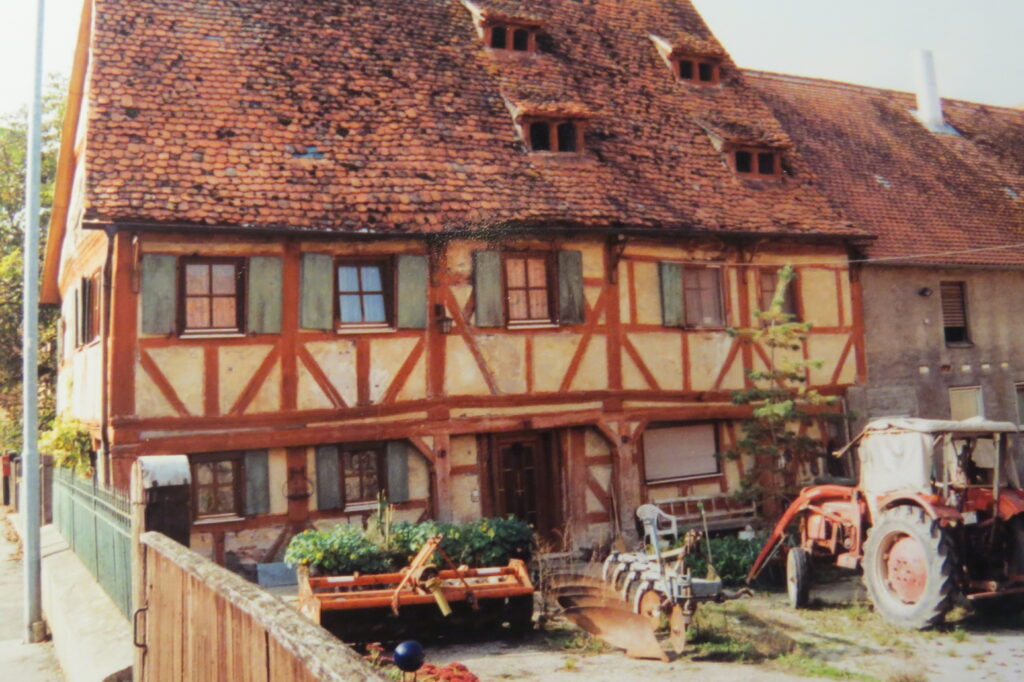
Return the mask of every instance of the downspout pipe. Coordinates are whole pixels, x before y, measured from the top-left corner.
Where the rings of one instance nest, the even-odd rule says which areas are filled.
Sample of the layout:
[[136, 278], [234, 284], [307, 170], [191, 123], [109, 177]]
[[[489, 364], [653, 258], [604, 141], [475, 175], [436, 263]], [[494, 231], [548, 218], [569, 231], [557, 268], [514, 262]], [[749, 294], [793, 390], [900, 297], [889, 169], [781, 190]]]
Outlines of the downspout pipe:
[[109, 421], [109, 387], [111, 378], [108, 373], [110, 364], [109, 354], [111, 317], [112, 311], [112, 278], [113, 256], [115, 237], [115, 230], [109, 227], [106, 231], [107, 239], [107, 251], [103, 269], [103, 299], [100, 336], [101, 340], [101, 414], [100, 419], [101, 431], [100, 436], [105, 483], [112, 483], [114, 479], [112, 468], [113, 462], [110, 454]]

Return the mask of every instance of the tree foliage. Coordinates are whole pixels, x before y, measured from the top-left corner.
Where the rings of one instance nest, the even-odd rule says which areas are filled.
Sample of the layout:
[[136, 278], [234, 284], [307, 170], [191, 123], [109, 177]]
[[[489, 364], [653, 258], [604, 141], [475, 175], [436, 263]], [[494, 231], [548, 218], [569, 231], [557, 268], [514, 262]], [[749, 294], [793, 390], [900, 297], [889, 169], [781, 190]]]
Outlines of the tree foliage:
[[779, 271], [777, 286], [768, 310], [755, 312], [755, 326], [742, 329], [730, 329], [729, 333], [744, 343], [757, 344], [764, 350], [767, 360], [765, 368], [747, 371], [749, 387], [732, 393], [733, 404], [753, 406], [752, 416], [743, 422], [741, 436], [726, 456], [733, 459], [743, 457], [754, 464], [746, 470], [740, 493], [746, 499], [760, 500], [769, 514], [777, 508], [782, 499], [795, 493], [803, 470], [815, 467], [826, 449], [820, 439], [806, 435], [800, 426], [810, 426], [816, 418], [839, 416], [826, 408], [835, 400], [807, 387], [808, 371], [821, 367], [821, 361], [803, 358], [803, 342], [812, 327], [811, 323], [797, 321], [794, 315], [784, 312], [785, 293], [795, 276], [792, 266], [788, 265]]
[[[23, 109], [15, 113], [0, 115], [0, 347], [3, 351], [0, 355], [0, 448], [20, 450], [20, 429], [22, 357], [23, 244], [25, 199], [24, 194], [27, 135], [27, 111]], [[45, 227], [48, 223], [53, 199], [60, 131], [64, 113], [64, 96], [67, 90], [66, 80], [51, 75], [45, 89], [43, 104], [40, 225], [44, 227], [38, 257], [42, 263], [46, 240]], [[39, 336], [40, 421], [44, 429], [52, 418], [54, 393], [56, 328], [59, 311], [49, 308], [40, 310]]]

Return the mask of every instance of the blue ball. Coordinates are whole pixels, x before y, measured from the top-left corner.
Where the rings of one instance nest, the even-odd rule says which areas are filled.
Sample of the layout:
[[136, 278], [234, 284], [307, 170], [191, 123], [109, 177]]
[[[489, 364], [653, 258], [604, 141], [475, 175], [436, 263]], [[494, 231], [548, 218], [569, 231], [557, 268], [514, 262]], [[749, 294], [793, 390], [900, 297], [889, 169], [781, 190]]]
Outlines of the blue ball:
[[412, 640], [408, 640], [400, 643], [396, 646], [394, 654], [394, 661], [397, 667], [405, 672], [413, 672], [419, 669], [423, 664], [425, 660], [425, 653], [422, 646], [417, 642]]

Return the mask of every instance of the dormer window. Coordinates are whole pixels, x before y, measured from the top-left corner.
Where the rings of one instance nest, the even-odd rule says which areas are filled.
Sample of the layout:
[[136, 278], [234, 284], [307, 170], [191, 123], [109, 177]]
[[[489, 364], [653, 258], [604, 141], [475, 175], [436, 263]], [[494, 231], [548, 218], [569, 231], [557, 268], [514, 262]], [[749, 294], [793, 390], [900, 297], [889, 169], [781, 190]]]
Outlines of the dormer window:
[[707, 85], [718, 84], [720, 67], [716, 60], [688, 57], [676, 57], [672, 60], [677, 78], [684, 81]]
[[560, 152], [567, 153], [576, 152], [582, 149], [582, 139], [583, 131], [581, 122], [573, 120], [534, 119], [524, 123], [524, 136], [531, 152]]
[[730, 154], [733, 170], [742, 176], [765, 178], [776, 178], [780, 176], [780, 161], [778, 152], [769, 148], [747, 147], [741, 147], [733, 150]]
[[537, 27], [502, 23], [485, 26], [485, 44], [492, 49], [526, 53], [532, 53], [536, 51], [537, 40], [536, 42]]

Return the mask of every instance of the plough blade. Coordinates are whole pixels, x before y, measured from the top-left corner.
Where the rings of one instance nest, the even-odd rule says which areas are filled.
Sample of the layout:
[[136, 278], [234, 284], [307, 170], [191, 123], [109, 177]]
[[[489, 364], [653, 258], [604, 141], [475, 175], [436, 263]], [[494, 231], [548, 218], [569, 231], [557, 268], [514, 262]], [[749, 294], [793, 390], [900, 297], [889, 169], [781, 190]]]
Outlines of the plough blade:
[[684, 610], [681, 606], [677, 604], [672, 608], [669, 620], [669, 641], [676, 653], [681, 655], [685, 649], [687, 638], [687, 625]]
[[646, 618], [627, 610], [605, 606], [581, 606], [567, 609], [562, 614], [578, 627], [615, 647], [625, 649], [628, 656], [632, 658], [651, 659], [669, 661], [668, 657], [657, 641], [650, 621]]
[[592, 594], [580, 593], [573, 594], [562, 594], [557, 596], [556, 600], [561, 608], [566, 609], [577, 607], [605, 607], [623, 609], [622, 602], [616, 598], [611, 599], [606, 597]]

